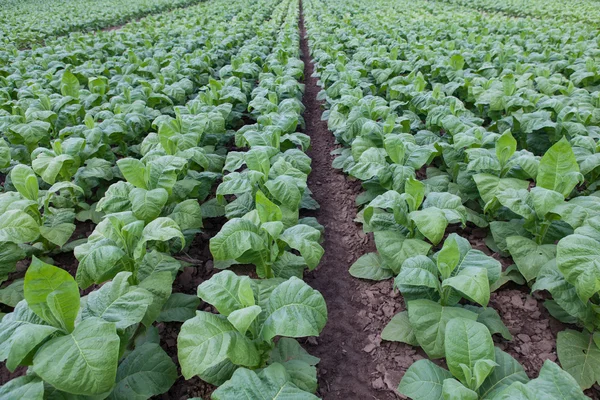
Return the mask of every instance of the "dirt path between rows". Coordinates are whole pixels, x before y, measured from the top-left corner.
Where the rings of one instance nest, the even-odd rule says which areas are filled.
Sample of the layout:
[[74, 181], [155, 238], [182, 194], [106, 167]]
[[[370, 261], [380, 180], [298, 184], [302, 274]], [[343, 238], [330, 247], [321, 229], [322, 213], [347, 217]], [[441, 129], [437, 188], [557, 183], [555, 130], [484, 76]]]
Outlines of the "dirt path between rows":
[[310, 58], [303, 15], [300, 21], [302, 59], [305, 64], [305, 90], [303, 102], [306, 107], [304, 117], [306, 124], [306, 132], [311, 138], [311, 148], [308, 153], [312, 160], [312, 171], [307, 182], [321, 208], [313, 214], [325, 228], [324, 256], [318, 269], [307, 275], [306, 281], [323, 294], [327, 304], [329, 315], [328, 323], [314, 345], [307, 345], [309, 353], [321, 358], [319, 366], [319, 395], [325, 399], [393, 399], [398, 398], [390, 391], [377, 391], [372, 384], [382, 368], [370, 353], [377, 346], [373, 342], [376, 338], [369, 326], [370, 320], [366, 314], [368, 309], [362, 300], [364, 294], [371, 290], [372, 284], [354, 279], [348, 272], [349, 266], [360, 256], [375, 249], [373, 242], [354, 221], [356, 214], [355, 196], [360, 192], [360, 183], [348, 181], [343, 174], [331, 167], [333, 156], [329, 153], [336, 147], [333, 135], [328, 131], [326, 122], [321, 120], [322, 111], [321, 102], [317, 101], [317, 95], [320, 89], [317, 85], [317, 78], [312, 77], [314, 67]]

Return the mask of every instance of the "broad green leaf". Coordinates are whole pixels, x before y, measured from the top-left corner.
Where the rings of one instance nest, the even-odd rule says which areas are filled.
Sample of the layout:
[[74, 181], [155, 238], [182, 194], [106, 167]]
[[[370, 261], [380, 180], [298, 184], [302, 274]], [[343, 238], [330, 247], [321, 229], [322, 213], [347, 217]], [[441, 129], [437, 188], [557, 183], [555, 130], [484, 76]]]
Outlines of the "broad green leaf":
[[65, 69], [62, 76], [60, 89], [63, 96], [69, 96], [75, 98], [79, 98], [79, 93], [80, 85], [78, 79], [69, 69]]
[[536, 399], [547, 400], [585, 400], [589, 398], [583, 394], [576, 380], [552, 361], [546, 360], [543, 365], [538, 377], [527, 384], [527, 387], [532, 389], [536, 395]]
[[437, 275], [438, 271], [434, 262], [426, 256], [420, 255], [421, 256], [412, 257], [406, 260], [402, 265], [400, 272], [395, 280], [395, 284], [402, 292], [405, 287], [423, 287], [433, 289], [439, 292], [440, 288], [439, 280]]
[[11, 284], [0, 290], [0, 303], [7, 305], [11, 307], [15, 307], [20, 301], [24, 299], [24, 288], [23, 290], [24, 283], [24, 279], [15, 279]]
[[74, 251], [75, 257], [79, 260], [79, 264], [76, 275], [76, 281], [82, 289], [85, 289], [94, 283], [101, 283], [113, 277], [121, 268], [121, 262], [126, 254], [116, 243], [108, 239], [103, 239], [93, 243], [88, 242], [76, 247]]
[[144, 289], [130, 286], [128, 280], [131, 275], [131, 272], [121, 272], [116, 275], [112, 281], [106, 283], [99, 289], [89, 294], [82, 310], [82, 318], [96, 317], [101, 318], [108, 322], [113, 322], [118, 330], [122, 330], [132, 325], [139, 323], [143, 318], [148, 308], [153, 301], [153, 294]]
[[434, 207], [432, 207], [425, 209], [411, 212], [409, 216], [414, 222], [420, 232], [436, 246], [442, 239], [446, 229], [448, 222], [442, 210]]
[[147, 185], [145, 176], [146, 172], [146, 166], [139, 160], [131, 158], [124, 158], [117, 161], [117, 165], [126, 180], [133, 185], [138, 188], [145, 189], [149, 189]]
[[474, 267], [466, 267], [461, 269], [459, 273], [451, 278], [445, 279], [442, 283], [442, 287], [452, 287], [460, 292], [471, 300], [485, 307], [488, 304], [490, 297], [489, 281], [486, 269]]
[[586, 301], [600, 290], [600, 247], [598, 241], [589, 237], [577, 233], [567, 236], [558, 242], [556, 260], [559, 269], [564, 275], [567, 281], [574, 285], [580, 298], [584, 301]]
[[461, 256], [459, 249], [458, 244], [453, 237], [449, 237], [444, 243], [442, 248], [437, 255], [437, 268], [443, 280], [449, 278], [457, 266], [460, 260]]
[[502, 192], [508, 189], [513, 189], [517, 190], [526, 189], [530, 186], [528, 181], [511, 178], [500, 178], [494, 175], [482, 173], [474, 175], [473, 178], [477, 186], [479, 193], [485, 204], [485, 209], [488, 209], [492, 202], [496, 197], [498, 193]]
[[267, 245], [264, 238], [260, 235], [258, 227], [250, 221], [239, 218], [231, 220], [224, 224], [219, 233], [210, 240], [210, 250], [215, 260], [223, 260], [238, 259], [247, 252], [251, 250], [258, 252], [264, 251]]
[[446, 326], [449, 321], [455, 318], [465, 318], [474, 321], [477, 319], [477, 314], [459, 307], [445, 307], [433, 301], [424, 299], [420, 299], [411, 301], [407, 303], [409, 319], [412, 326], [416, 338], [419, 344], [430, 358], [440, 358], [445, 356], [445, 350], [444, 343], [446, 332]]
[[[45, 343], [36, 353], [33, 362], [33, 371], [44, 380], [59, 390], [80, 395], [95, 395], [104, 393], [110, 390], [114, 385], [117, 369], [119, 346], [119, 338], [116, 332], [115, 325], [98, 318], [89, 318], [79, 323], [71, 334], [55, 338]], [[67, 362], [57, 364], [57, 360], [69, 360]]]
[[376, 281], [388, 279], [394, 276], [394, 272], [390, 269], [386, 268], [381, 257], [378, 253], [368, 253], [363, 255], [350, 267], [349, 271], [352, 276], [363, 279], [376, 280]]
[[154, 343], [145, 343], [140, 346], [135, 348], [120, 364], [117, 370], [115, 388], [107, 399], [114, 400], [127, 400], [131, 399], [142, 400], [164, 393], [169, 390], [177, 378], [177, 368], [171, 359], [159, 345]]
[[147, 243], [150, 241], [165, 242], [172, 239], [178, 238], [181, 242], [181, 250], [185, 245], [185, 239], [177, 223], [170, 218], [164, 217], [155, 219], [145, 226], [135, 249], [134, 255], [136, 259], [141, 258], [146, 252]]
[[196, 199], [189, 199], [177, 204], [174, 208], [173, 211], [168, 217], [174, 220], [183, 232], [184, 231], [192, 229], [200, 229], [203, 225], [203, 216], [201, 207]]
[[168, 199], [168, 194], [166, 190], [161, 188], [150, 190], [139, 188], [134, 188], [129, 194], [129, 200], [132, 206], [132, 210], [137, 219], [143, 220], [147, 223], [157, 218], [161, 213], [163, 208], [166, 204]]
[[220, 314], [227, 316], [235, 311], [246, 307], [255, 305], [255, 301], [250, 278], [246, 276], [238, 276], [234, 273], [230, 271], [222, 271], [209, 279], [198, 286], [197, 293], [200, 298], [206, 302], [214, 306]]
[[256, 194], [256, 201], [255, 199], [256, 207], [260, 220], [263, 223], [273, 221], [282, 221], [282, 216], [281, 209], [276, 204], [272, 202], [259, 190]]
[[270, 364], [277, 362], [283, 364], [289, 361], [296, 360], [301, 361], [309, 365], [316, 365], [319, 363], [320, 359], [309, 354], [295, 339], [283, 337], [279, 339], [279, 340], [271, 353], [269, 360]]
[[455, 379], [452, 378], [444, 380], [442, 388], [442, 394], [444, 400], [478, 400], [478, 396], [477, 393], [466, 387], [461, 383]]
[[402, 233], [391, 231], [377, 231], [374, 235], [377, 249], [385, 266], [396, 274], [399, 272], [402, 265], [408, 258], [420, 255], [426, 255], [431, 248], [431, 245], [422, 240], [416, 239], [407, 239]]
[[261, 332], [263, 339], [269, 341], [275, 336], [299, 337], [319, 335], [327, 320], [327, 308], [322, 295], [298, 278], [292, 277], [275, 288], [269, 297], [267, 304], [267, 317]]
[[194, 318], [187, 320], [182, 326], [178, 338], [178, 357], [181, 367], [182, 374], [187, 380], [196, 375], [201, 376], [212, 368], [227, 360], [236, 365], [251, 367], [257, 367], [260, 360], [258, 350], [253, 342], [238, 332], [234, 326], [223, 316], [199, 311]]
[[499, 137], [496, 143], [495, 147], [496, 155], [503, 167], [512, 156], [515, 152], [517, 147], [517, 142], [515, 138], [511, 134], [510, 130], [507, 130]]
[[537, 186], [547, 189], [556, 191], [560, 193], [565, 197], [568, 197], [574, 188], [582, 179], [574, 152], [566, 138], [563, 138], [553, 145], [544, 155], [541, 159], [538, 172], [536, 179]]
[[246, 398], [251, 399], [260, 398], [278, 400], [290, 399], [299, 400], [318, 400], [316, 396], [299, 388], [293, 383], [291, 377], [284, 366], [278, 363], [275, 363], [257, 373], [253, 371], [243, 368], [236, 370], [231, 379], [217, 389], [212, 395], [213, 400], [230, 400]]
[[386, 325], [381, 334], [381, 339], [389, 341], [396, 341], [406, 343], [414, 346], [418, 345], [414, 332], [409, 320], [407, 311], [402, 311], [394, 316], [387, 325]]
[[320, 231], [310, 226], [302, 224], [298, 224], [287, 229], [281, 234], [279, 239], [285, 242], [293, 249], [297, 250], [304, 259], [311, 270], [317, 266], [323, 255], [324, 251], [319, 242], [321, 235]]
[[529, 379], [520, 363], [507, 353], [495, 347], [495, 361], [498, 365], [494, 368], [490, 374], [479, 388], [478, 391], [480, 399], [485, 400], [495, 399], [497, 395], [516, 382], [527, 383]]
[[527, 281], [531, 281], [537, 277], [541, 269], [547, 262], [556, 257], [556, 245], [550, 244], [539, 245], [534, 241], [522, 236], [511, 236], [506, 239], [508, 249], [519, 271]]
[[197, 296], [189, 295], [182, 293], [172, 293], [169, 298], [163, 306], [157, 319], [158, 322], [174, 322], [172, 321], [183, 322], [194, 317], [197, 309], [200, 304], [200, 300]]
[[32, 262], [27, 271], [24, 281], [24, 294], [28, 304], [32, 311], [51, 325], [69, 332], [73, 332], [75, 317], [76, 319], [80, 307], [79, 290], [76, 282], [67, 271], [45, 263], [33, 256]]
[[477, 361], [482, 360], [495, 360], [494, 345], [492, 338], [487, 328], [483, 325], [473, 320], [459, 317], [452, 319], [447, 323], [445, 331], [445, 340], [446, 360], [450, 372], [464, 384], [470, 387], [469, 377], [465, 376], [464, 370], [460, 365], [465, 365], [469, 370], [473, 371]]
[[20, 194], [25, 198], [37, 202], [38, 199], [39, 189], [38, 181], [36, 175], [30, 167], [22, 164], [17, 164], [11, 171], [11, 182]]
[[18, 244], [22, 244], [35, 241], [39, 237], [40, 229], [36, 220], [24, 211], [20, 210], [9, 210], [0, 215], [0, 242], [10, 242]]
[[569, 329], [558, 333], [557, 342], [557, 352], [561, 365], [565, 371], [575, 378], [581, 388], [585, 389], [589, 388], [600, 379], [600, 350], [595, 343], [591, 335]]
[[417, 361], [411, 365], [404, 375], [399, 385], [398, 390], [400, 393], [414, 400], [443, 400], [443, 382], [447, 379], [453, 378], [450, 372], [438, 366], [429, 360], [422, 359]]
[[164, 305], [169, 298], [172, 292], [172, 285], [174, 278], [172, 274], [168, 271], [160, 271], [152, 274], [141, 282], [138, 287], [152, 294], [153, 298], [152, 302], [149, 304], [145, 314], [141, 322], [147, 327], [156, 321]]
[[227, 318], [230, 323], [242, 334], [246, 333], [250, 326], [262, 311], [260, 306], [255, 305], [252, 306], [233, 311]]
[[5, 399], [42, 400], [44, 397], [44, 383], [40, 378], [33, 375], [27, 375], [19, 377], [13, 379], [1, 386], [0, 387], [0, 398]]

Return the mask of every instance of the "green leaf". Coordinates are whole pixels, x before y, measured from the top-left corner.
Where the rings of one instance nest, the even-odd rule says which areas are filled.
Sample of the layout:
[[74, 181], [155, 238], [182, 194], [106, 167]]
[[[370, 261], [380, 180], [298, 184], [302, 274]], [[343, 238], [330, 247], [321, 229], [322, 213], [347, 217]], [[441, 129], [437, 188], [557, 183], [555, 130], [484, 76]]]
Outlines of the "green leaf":
[[32, 242], [38, 238], [40, 233], [40, 229], [36, 220], [24, 211], [20, 210], [9, 210], [0, 215], [0, 242], [10, 242], [18, 244], [22, 244]]
[[183, 322], [194, 317], [197, 309], [200, 304], [200, 300], [197, 296], [189, 295], [182, 293], [172, 293], [168, 300], [163, 306], [157, 319], [158, 322]]
[[442, 389], [443, 399], [446, 400], [478, 400], [478, 396], [477, 393], [466, 387], [461, 383], [455, 379], [448, 379], [444, 380]]
[[36, 376], [32, 375], [26, 375], [11, 380], [0, 387], [0, 398], [5, 399], [41, 400], [44, 398], [44, 382]]
[[381, 334], [381, 339], [389, 341], [396, 341], [406, 343], [413, 346], [417, 346], [418, 344], [412, 327], [409, 321], [408, 312], [406, 311], [402, 311], [394, 316], [387, 325], [386, 325]]
[[561, 193], [564, 197], [568, 197], [576, 185], [582, 180], [582, 176], [579, 171], [579, 167], [574, 153], [568, 141], [564, 137], [552, 146], [544, 155], [541, 159], [538, 172], [536, 179], [537, 186]]
[[436, 246], [443, 238], [448, 222], [442, 210], [434, 207], [431, 207], [423, 210], [414, 211], [409, 214], [410, 219], [413, 220], [419, 231]]
[[319, 263], [323, 255], [324, 251], [319, 242], [321, 236], [321, 232], [310, 226], [302, 224], [298, 224], [287, 229], [280, 235], [279, 239], [285, 242], [293, 249], [297, 250], [304, 259], [310, 270], [315, 268]]
[[79, 93], [80, 85], [78, 79], [69, 69], [65, 69], [62, 76], [60, 89], [63, 96], [70, 96], [74, 98], [79, 98]]
[[569, 329], [558, 333], [557, 342], [557, 351], [560, 362], [564, 370], [574, 377], [582, 389], [590, 388], [594, 383], [600, 380], [600, 350], [595, 343], [591, 335]]
[[174, 278], [172, 274], [168, 271], [160, 271], [152, 274], [141, 282], [140, 281], [139, 288], [144, 289], [152, 294], [153, 300], [148, 307], [144, 316], [141, 322], [147, 327], [151, 325], [158, 317], [164, 305], [170, 297], [172, 290], [172, 285]]
[[144, 227], [141, 237], [137, 244], [134, 254], [135, 258], [138, 259], [142, 257], [146, 253], [147, 242], [151, 241], [164, 242], [172, 239], [177, 238], [181, 241], [181, 250], [185, 245], [185, 239], [177, 223], [171, 219], [166, 217], [161, 217], [152, 221]]
[[161, 213], [163, 208], [166, 204], [168, 199], [168, 194], [166, 190], [161, 188], [150, 190], [139, 188], [134, 188], [129, 194], [129, 200], [132, 206], [132, 210], [137, 219], [143, 220], [147, 223], [157, 218]]
[[399, 288], [401, 292], [405, 290], [406, 287], [423, 287], [433, 289], [439, 292], [440, 290], [440, 284], [437, 274], [438, 272], [434, 262], [427, 257], [422, 255], [407, 259], [403, 264], [399, 274], [395, 280], [395, 285]]
[[437, 252], [437, 268], [443, 280], [449, 278], [457, 266], [460, 260], [461, 255], [459, 249], [458, 244], [453, 237], [449, 237], [444, 243], [442, 248], [438, 254]]
[[586, 400], [589, 398], [583, 394], [576, 381], [573, 377], [563, 370], [556, 364], [550, 360], [546, 360], [543, 365], [538, 377], [527, 384], [527, 387], [533, 389], [536, 395], [536, 399], [547, 400]]
[[115, 388], [107, 399], [114, 400], [144, 400], [149, 398], [167, 392], [177, 378], [177, 368], [171, 359], [159, 345], [154, 343], [145, 343], [140, 346], [136, 347], [120, 364], [117, 370]]
[[[33, 371], [45, 381], [60, 390], [78, 395], [95, 395], [107, 392], [114, 386], [117, 369], [119, 346], [119, 338], [116, 332], [115, 325], [98, 318], [90, 318], [79, 323], [71, 334], [52, 339], [44, 344], [36, 353], [33, 362]], [[57, 360], [69, 360], [67, 362], [57, 364]]]
[[132, 158], [124, 158], [117, 161], [117, 165], [122, 174], [127, 181], [133, 185], [138, 188], [145, 189], [149, 189], [147, 185], [145, 177], [146, 171], [146, 167], [142, 161]]
[[201, 207], [196, 199], [188, 199], [175, 205], [172, 213], [168, 217], [174, 220], [183, 232], [184, 231], [192, 229], [200, 229], [203, 225], [203, 216]]
[[489, 280], [486, 269], [474, 267], [465, 267], [460, 270], [456, 276], [446, 279], [442, 282], [442, 288], [449, 287], [456, 289], [471, 300], [483, 306], [487, 306], [490, 298]]
[[269, 297], [267, 304], [267, 318], [263, 325], [261, 335], [265, 341], [269, 341], [275, 336], [299, 337], [312, 336], [318, 336], [327, 321], [327, 311], [325, 301], [322, 295], [298, 278], [292, 277], [275, 288]]
[[74, 328], [74, 322], [79, 310], [80, 305], [79, 294], [79, 289], [75, 281], [67, 271], [45, 263], [41, 261], [34, 256], [25, 276], [24, 283], [24, 290], [25, 298], [32, 311], [47, 322], [55, 327], [60, 328], [68, 332], [72, 332]]
[[11, 307], [15, 307], [20, 301], [24, 299], [24, 288], [23, 290], [24, 283], [24, 279], [15, 279], [11, 284], [0, 290], [0, 302]]
[[251, 250], [257, 252], [265, 251], [267, 245], [264, 238], [260, 235], [258, 227], [249, 220], [238, 218], [231, 220], [224, 224], [219, 233], [210, 240], [210, 250], [215, 260], [223, 260], [238, 259], [247, 252]]
[[250, 326], [262, 311], [260, 306], [255, 305], [252, 306], [233, 311], [227, 318], [230, 323], [242, 334], [246, 333]]
[[564, 275], [567, 281], [575, 287], [580, 298], [584, 301], [586, 301], [600, 290], [600, 243], [596, 240], [578, 233], [567, 236], [558, 242], [556, 260], [559, 269]]
[[439, 358], [444, 357], [445, 353], [444, 343], [446, 332], [446, 326], [449, 321], [455, 318], [465, 318], [474, 321], [477, 319], [477, 314], [459, 307], [445, 307], [433, 301], [424, 299], [420, 299], [407, 302], [409, 321], [414, 330], [415, 336], [420, 345], [430, 358]]
[[17, 164], [11, 171], [11, 181], [13, 185], [24, 198], [37, 202], [39, 193], [39, 187], [37, 178], [33, 170], [28, 166], [21, 164]]
[[279, 339], [279, 340], [271, 353], [269, 360], [269, 364], [277, 362], [283, 364], [289, 361], [296, 360], [301, 361], [311, 366], [319, 364], [320, 359], [309, 354], [295, 339], [283, 337]]
[[396, 274], [399, 272], [402, 265], [408, 258], [420, 255], [426, 255], [431, 248], [431, 245], [422, 240], [416, 239], [408, 239], [401, 233], [393, 231], [377, 231], [374, 235], [377, 249], [385, 266]]
[[154, 299], [152, 294], [146, 290], [138, 287], [133, 287], [129, 285], [128, 280], [131, 275], [131, 272], [121, 272], [116, 275], [112, 281], [106, 283], [99, 289], [90, 293], [82, 310], [82, 318], [96, 317], [101, 318], [108, 322], [113, 322], [118, 330], [122, 330], [132, 325], [139, 323], [143, 318], [148, 308]]
[[178, 357], [181, 367], [182, 374], [187, 380], [196, 375], [201, 376], [212, 368], [227, 360], [237, 365], [255, 368], [260, 361], [258, 350], [253, 342], [238, 332], [236, 328], [223, 316], [199, 311], [194, 318], [187, 320], [182, 326], [178, 338]]
[[557, 246], [552, 244], [539, 245], [534, 241], [522, 236], [511, 236], [506, 239], [508, 249], [519, 271], [527, 281], [531, 281], [537, 277], [542, 267], [549, 261], [556, 257]]
[[492, 335], [495, 334], [501, 334], [502, 337], [507, 340], [512, 340], [512, 336], [509, 330], [504, 324], [497, 311], [490, 307], [479, 307], [471, 305], [465, 305], [464, 308], [470, 311], [474, 312], [478, 314], [477, 322], [484, 324], [488, 329]]
[[262, 223], [274, 221], [282, 221], [282, 213], [280, 208], [276, 204], [272, 202], [259, 190], [256, 194], [256, 199], [255, 201], [256, 207], [260, 220]]
[[478, 391], [480, 399], [485, 400], [495, 399], [497, 395], [516, 382], [527, 383], [529, 379], [524, 369], [519, 362], [507, 353], [495, 347], [495, 361], [497, 365], [479, 388]]
[[493, 341], [487, 327], [473, 320], [459, 317], [452, 319], [447, 323], [445, 333], [445, 341], [446, 359], [448, 367], [453, 376], [457, 377], [464, 384], [470, 387], [472, 383], [465, 374], [462, 365], [466, 366], [469, 370], [473, 371], [477, 361], [482, 360], [495, 360], [494, 345]]
[[438, 366], [429, 360], [422, 359], [417, 361], [411, 365], [404, 375], [399, 385], [398, 390], [400, 393], [414, 400], [443, 400], [443, 382], [447, 379], [453, 378], [450, 372]]
[[482, 173], [480, 174], [473, 175], [473, 179], [477, 186], [479, 193], [485, 204], [486, 211], [491, 206], [494, 199], [496, 199], [497, 194], [502, 192], [508, 189], [521, 190], [527, 189], [530, 186], [528, 181], [511, 178], [500, 178], [494, 175]]
[[297, 387], [283, 365], [275, 363], [257, 373], [253, 371], [243, 368], [236, 370], [231, 379], [214, 391], [211, 397], [215, 400], [232, 400], [245, 398], [250, 399], [260, 398], [278, 400], [290, 399], [299, 400], [318, 400], [316, 396]]
[[238, 276], [234, 273], [230, 271], [222, 271], [209, 279], [198, 286], [197, 292], [199, 297], [216, 308], [219, 313], [227, 316], [237, 310], [250, 306], [255, 305], [255, 301], [250, 278], [246, 276]]
[[515, 138], [511, 134], [510, 130], [507, 130], [499, 137], [496, 143], [495, 147], [496, 155], [503, 167], [512, 156], [515, 152], [517, 147], [517, 142]]
[[357, 278], [379, 281], [388, 279], [394, 276], [394, 272], [385, 266], [381, 257], [378, 253], [368, 253], [363, 255], [356, 261], [352, 265], [349, 270], [351, 275]]

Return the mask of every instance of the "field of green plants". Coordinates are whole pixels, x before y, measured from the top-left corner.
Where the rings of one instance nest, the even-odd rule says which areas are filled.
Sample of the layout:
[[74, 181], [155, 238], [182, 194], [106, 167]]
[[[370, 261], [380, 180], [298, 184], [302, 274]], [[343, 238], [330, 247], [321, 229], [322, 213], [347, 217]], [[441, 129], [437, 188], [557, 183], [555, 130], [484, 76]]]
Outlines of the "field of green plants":
[[577, 0], [567, 5], [557, 0], [132, 0], [6, 0], [0, 7], [0, 400], [253, 399], [575, 400], [600, 398], [600, 15], [597, 0]]

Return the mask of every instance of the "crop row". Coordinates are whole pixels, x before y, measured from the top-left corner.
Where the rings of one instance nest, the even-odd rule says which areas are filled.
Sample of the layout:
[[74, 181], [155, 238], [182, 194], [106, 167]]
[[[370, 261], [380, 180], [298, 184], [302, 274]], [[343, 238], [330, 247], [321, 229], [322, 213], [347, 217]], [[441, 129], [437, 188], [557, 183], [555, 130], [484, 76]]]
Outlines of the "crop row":
[[[560, 395], [552, 381], [560, 381], [569, 398], [585, 398], [581, 391], [598, 381], [597, 366], [598, 292], [598, 210], [596, 157], [600, 109], [596, 76], [598, 44], [595, 32], [574, 24], [484, 15], [466, 8], [428, 2], [362, 2], [350, 0], [310, 0], [304, 5], [309, 42], [327, 107], [324, 117], [340, 145], [334, 165], [363, 182], [364, 191], [357, 199], [364, 231], [373, 232], [378, 252], [362, 256], [349, 270], [356, 277], [374, 280], [392, 279], [404, 298], [408, 309], [395, 316], [382, 334], [383, 338], [421, 347], [431, 359], [446, 357], [448, 371], [427, 360], [418, 361], [406, 373], [398, 390], [413, 399], [462, 398], [476, 399], [535, 398]], [[547, 360], [538, 378], [530, 381], [516, 359], [494, 347], [491, 335], [499, 334], [508, 340], [512, 337], [494, 309], [487, 308], [491, 293], [509, 280], [532, 285], [532, 290], [548, 290], [554, 298], [546, 303], [551, 314], [562, 322], [579, 325], [579, 330], [569, 329], [558, 334], [557, 351], [563, 369]], [[471, 246], [468, 240], [448, 230], [469, 224], [489, 231], [486, 243], [493, 252], [512, 257], [515, 264], [503, 271], [500, 262]], [[353, 9], [352, 20], [345, 12]]]
[[159, 0], [142, 0], [134, 2], [115, 0], [92, 1], [88, 0], [62, 0], [49, 2], [42, 0], [9, 0], [3, 2], [0, 17], [2, 24], [0, 28], [0, 40], [5, 50], [43, 45], [46, 40], [73, 32], [94, 30], [121, 25], [133, 19], [143, 17], [149, 14], [163, 12], [171, 9], [193, 5], [200, 0], [177, 0], [173, 1]]
[[[1, 119], [3, 168], [6, 173], [5, 192], [1, 194], [0, 232], [3, 260], [2, 280], [7, 280], [17, 264], [27, 268], [24, 279], [17, 279], [0, 291], [0, 301], [15, 311], [2, 316], [0, 354], [9, 370], [29, 365], [28, 375], [14, 379], [0, 388], [0, 397], [57, 398], [61, 396], [81, 395], [115, 399], [146, 398], [167, 391], [177, 378], [177, 367], [160, 346], [155, 320], [184, 322], [177, 342], [181, 372], [187, 380], [196, 375], [220, 387], [212, 398], [231, 399], [272, 391], [311, 399], [316, 388], [316, 359], [305, 352], [293, 338], [318, 334], [328, 319], [324, 298], [300, 279], [305, 268], [315, 268], [323, 253], [320, 243], [322, 228], [313, 218], [300, 218], [299, 209], [317, 207], [306, 186], [311, 161], [303, 152], [311, 141], [295, 129], [302, 124], [303, 63], [299, 60], [298, 1], [263, 1], [257, 2], [213, 2], [137, 21], [116, 33], [80, 36], [74, 43], [59, 38], [53, 46], [11, 54], [6, 61], [10, 73], [5, 77]], [[238, 264], [256, 264], [258, 280], [225, 270], [198, 286], [198, 297], [172, 291], [172, 284], [183, 264], [173, 255], [189, 247], [206, 218], [226, 215], [229, 220], [209, 244], [218, 269]], [[72, 251], [79, 262], [75, 278], [62, 269], [51, 265], [54, 254]], [[75, 219], [97, 225], [88, 238], [70, 241], [76, 228]], [[215, 307], [219, 314], [197, 311], [201, 299]], [[237, 147], [248, 151], [227, 151], [233, 138]], [[223, 176], [227, 172], [213, 197], [213, 184]]]

